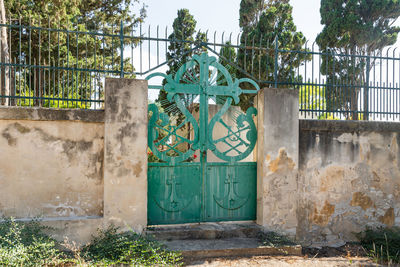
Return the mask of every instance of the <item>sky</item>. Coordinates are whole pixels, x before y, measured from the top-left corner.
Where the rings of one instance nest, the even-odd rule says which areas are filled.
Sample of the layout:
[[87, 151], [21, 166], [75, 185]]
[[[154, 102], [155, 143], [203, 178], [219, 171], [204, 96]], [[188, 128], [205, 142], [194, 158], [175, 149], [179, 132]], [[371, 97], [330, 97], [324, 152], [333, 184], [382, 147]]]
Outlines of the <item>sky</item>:
[[[147, 33], [149, 26], [151, 30], [151, 36], [155, 36], [156, 27], [159, 26], [160, 37], [164, 37], [165, 33], [165, 28], [168, 27], [168, 35], [172, 30], [172, 24], [177, 15], [177, 10], [183, 8], [187, 8], [194, 17], [197, 22], [197, 30], [205, 31], [209, 30], [208, 36], [211, 42], [215, 31], [217, 37], [217, 41], [221, 41], [221, 37], [223, 32], [226, 39], [232, 32], [232, 40], [236, 40], [237, 35], [240, 31], [239, 24], [239, 14], [240, 0], [142, 0], [147, 6], [147, 16], [143, 25], [143, 33]], [[317, 35], [322, 29], [319, 12], [320, 4], [320, 0], [291, 0], [290, 3], [293, 7], [293, 19], [299, 30], [303, 32], [307, 39], [314, 41]], [[149, 99], [152, 101], [156, 99], [158, 94], [158, 90], [149, 90]], [[155, 49], [153, 48], [150, 54], [151, 62], [156, 62]], [[160, 84], [162, 80], [161, 78], [153, 78], [151, 84]], [[147, 66], [146, 58], [148, 54], [144, 47], [143, 65]], [[159, 72], [165, 72], [167, 68], [165, 65], [155, 70]], [[135, 49], [133, 58], [138, 58], [139, 54], [139, 50]], [[137, 78], [145, 78], [141, 76]]]
[[[167, 25], [170, 30], [174, 19], [177, 15], [177, 10], [181, 8], [187, 8], [197, 21], [197, 29], [204, 31], [208, 29], [210, 33], [217, 31], [219, 37], [225, 31], [225, 36], [232, 32], [235, 37], [239, 32], [239, 12], [240, 0], [143, 0], [147, 6], [147, 17], [144, 25], [148, 26], [150, 24], [153, 28], [158, 24], [163, 31]], [[291, 0], [290, 3], [293, 7], [293, 15], [294, 21], [300, 32], [301, 30], [308, 40], [315, 40], [316, 35], [323, 29], [320, 23], [320, 16], [319, 12], [320, 4], [320, 0]]]
[[[221, 39], [222, 33], [225, 32], [225, 42], [229, 37], [231, 32], [234, 45], [236, 42], [236, 38], [240, 32], [239, 25], [239, 14], [240, 0], [142, 0], [147, 6], [147, 17], [143, 26], [143, 33], [147, 33], [148, 26], [151, 25], [151, 36], [155, 37], [155, 31], [157, 24], [160, 28], [160, 37], [165, 37], [165, 28], [168, 27], [168, 36], [172, 31], [172, 24], [177, 15], [177, 10], [183, 8], [187, 8], [194, 17], [197, 22], [197, 30], [205, 31], [208, 30], [208, 39], [213, 42], [214, 31], [216, 31], [217, 42], [222, 44]], [[323, 27], [320, 23], [320, 0], [290, 0], [290, 3], [293, 7], [293, 18], [298, 31], [300, 31], [304, 34], [308, 41], [309, 46], [313, 43], [316, 37], [321, 31]], [[152, 66], [157, 62], [154, 48], [147, 53], [147, 49], [143, 48], [143, 66], [151, 65], [145, 62], [148, 55], [148, 62], [152, 62]], [[157, 90], [150, 90], [149, 96], [152, 100], [156, 98]], [[158, 72], [164, 72], [168, 69], [165, 65], [157, 69]], [[137, 59], [140, 51], [136, 50], [132, 57]], [[154, 84], [161, 83], [161, 78], [154, 78]], [[400, 26], [400, 19], [394, 25]], [[396, 45], [397, 48], [400, 43], [399, 39]], [[145, 78], [141, 76], [137, 78]]]

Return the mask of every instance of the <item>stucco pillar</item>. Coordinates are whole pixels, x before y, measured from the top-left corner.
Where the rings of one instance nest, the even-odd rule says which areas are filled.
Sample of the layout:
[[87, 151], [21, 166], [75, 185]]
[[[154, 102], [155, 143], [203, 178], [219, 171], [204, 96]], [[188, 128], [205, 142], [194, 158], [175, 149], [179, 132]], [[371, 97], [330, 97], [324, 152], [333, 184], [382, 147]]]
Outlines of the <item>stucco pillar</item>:
[[298, 162], [299, 148], [298, 150], [299, 131], [298, 90], [284, 89], [265, 88], [259, 92], [257, 98], [258, 116], [257, 169], [257, 223], [269, 230], [287, 234], [291, 236], [295, 236], [297, 223], [296, 213], [297, 203], [297, 184]]
[[130, 228], [140, 233], [147, 224], [147, 120], [148, 91], [147, 80], [119, 79], [107, 78], [105, 82], [105, 127], [104, 186], [104, 217], [106, 225], [112, 223], [125, 229]]

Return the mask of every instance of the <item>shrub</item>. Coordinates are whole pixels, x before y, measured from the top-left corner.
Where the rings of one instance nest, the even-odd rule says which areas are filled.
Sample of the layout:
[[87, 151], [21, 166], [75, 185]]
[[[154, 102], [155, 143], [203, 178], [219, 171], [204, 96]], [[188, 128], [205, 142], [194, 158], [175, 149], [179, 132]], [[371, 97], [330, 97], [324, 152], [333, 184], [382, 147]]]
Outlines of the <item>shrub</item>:
[[148, 239], [131, 231], [122, 233], [118, 233], [118, 228], [112, 226], [105, 230], [99, 230], [98, 235], [86, 246], [82, 250], [82, 257], [91, 263], [101, 263], [105, 265], [116, 264], [124, 264], [145, 266], [156, 265], [180, 265], [181, 257], [179, 253], [166, 250], [162, 245], [157, 242]]
[[42, 232], [45, 228], [35, 221], [27, 223], [20, 223], [10, 219], [5, 219], [0, 225], [0, 266], [40, 266], [54, 264], [61, 261], [62, 254], [56, 247], [56, 242], [51, 238]]
[[371, 229], [368, 229], [365, 231], [357, 234], [357, 236], [368, 255], [373, 258], [376, 263], [386, 263], [390, 264], [395, 262], [398, 263], [400, 262], [400, 228], [394, 227], [392, 228], [379, 228], [375, 230]]
[[94, 237], [90, 243], [82, 248], [77, 247], [75, 243], [71, 246], [67, 241], [62, 245], [71, 252], [64, 252], [59, 249], [62, 246], [43, 232], [49, 228], [42, 226], [36, 221], [21, 223], [11, 219], [4, 219], [0, 224], [0, 266], [102, 266], [119, 265], [124, 264], [133, 266], [176, 265], [181, 265], [181, 257], [179, 253], [166, 250], [162, 245], [157, 242], [148, 239], [131, 231], [128, 232], [118, 233], [118, 228], [112, 226], [105, 230], [99, 230], [98, 235]]

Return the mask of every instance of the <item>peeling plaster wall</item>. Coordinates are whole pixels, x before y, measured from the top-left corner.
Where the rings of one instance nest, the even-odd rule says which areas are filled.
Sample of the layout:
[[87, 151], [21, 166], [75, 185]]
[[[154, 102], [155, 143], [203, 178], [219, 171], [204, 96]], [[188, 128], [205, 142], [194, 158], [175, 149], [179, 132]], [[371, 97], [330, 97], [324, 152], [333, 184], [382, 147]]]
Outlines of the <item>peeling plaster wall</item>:
[[67, 218], [83, 218], [103, 215], [103, 185], [104, 123], [93, 122], [70, 121], [67, 115], [64, 120], [50, 121], [43, 117], [31, 117], [36, 116], [34, 112], [18, 120], [9, 119], [12, 114], [22, 115], [18, 109], [11, 108], [7, 110], [3, 108], [0, 112], [0, 170], [0, 216], [13, 217], [22, 219], [35, 217], [52, 218], [62, 217]]
[[19, 221], [28, 221], [36, 217], [45, 225], [55, 229], [50, 233], [61, 242], [66, 237], [81, 245], [87, 243], [92, 235], [96, 234], [97, 229], [107, 227], [111, 223], [122, 228], [141, 232], [147, 225], [147, 81], [127, 79], [110, 79], [105, 80], [105, 110], [79, 110], [9, 107], [0, 107], [0, 217], [14, 217]]
[[106, 84], [105, 121], [105, 157], [104, 180], [104, 213], [105, 223], [112, 223], [127, 230], [132, 229], [140, 233], [147, 225], [147, 141], [148, 105], [147, 107], [148, 85], [146, 80], [119, 79], [107, 78], [105, 84]]
[[257, 223], [263, 226], [266, 230], [279, 232], [292, 236], [296, 236], [296, 228], [298, 224], [296, 214], [298, 198], [297, 185], [298, 163], [298, 135], [299, 131], [298, 124], [298, 91], [286, 89], [263, 88], [257, 95], [258, 122], [257, 159]]
[[390, 226], [400, 226], [400, 124], [394, 123], [372, 122], [322, 121], [300, 120], [299, 173], [298, 188], [300, 195], [297, 211], [297, 238], [306, 244], [315, 246], [322, 245], [340, 246], [347, 241], [356, 240], [354, 234], [363, 230], [367, 227]]

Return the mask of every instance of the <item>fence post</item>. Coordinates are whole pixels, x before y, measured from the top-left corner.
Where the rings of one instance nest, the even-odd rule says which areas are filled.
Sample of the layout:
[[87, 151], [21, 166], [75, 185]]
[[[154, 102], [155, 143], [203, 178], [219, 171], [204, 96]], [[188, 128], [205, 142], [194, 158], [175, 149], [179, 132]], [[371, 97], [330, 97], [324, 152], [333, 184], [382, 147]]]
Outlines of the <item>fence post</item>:
[[370, 70], [370, 57], [371, 56], [367, 55], [366, 64], [366, 79], [364, 87], [364, 95], [363, 99], [364, 105], [364, 113], [363, 120], [369, 120], [369, 88]]
[[120, 58], [121, 56], [120, 65], [120, 78], [124, 78], [124, 46], [124, 39], [123, 26], [123, 22], [121, 19], [120, 30], [120, 45], [121, 53]]
[[275, 88], [277, 88], [278, 82], [277, 82], [278, 66], [278, 37], [276, 37], [275, 40], [275, 57], [274, 72]]

